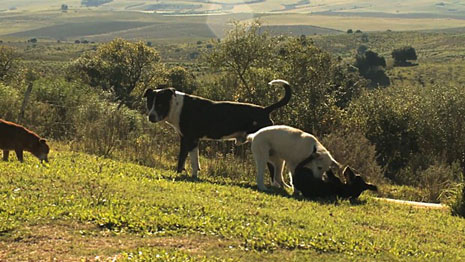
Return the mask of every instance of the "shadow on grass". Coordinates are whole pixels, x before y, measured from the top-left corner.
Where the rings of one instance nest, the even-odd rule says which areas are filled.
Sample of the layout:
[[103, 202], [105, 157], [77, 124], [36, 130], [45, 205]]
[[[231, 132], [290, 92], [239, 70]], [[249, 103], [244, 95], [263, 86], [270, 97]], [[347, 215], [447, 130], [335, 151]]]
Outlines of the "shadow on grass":
[[257, 185], [253, 185], [246, 181], [227, 181], [215, 180], [210, 177], [202, 178], [194, 177], [185, 172], [181, 173], [183, 174], [179, 174], [175, 177], [166, 177], [165, 179], [172, 181], [179, 181], [195, 183], [208, 183], [217, 185], [228, 186], [234, 186], [243, 188], [247, 189], [251, 189], [269, 195], [295, 199], [299, 201], [307, 201], [316, 202], [327, 205], [339, 205], [343, 201], [349, 201], [351, 205], [357, 206], [366, 204], [366, 200], [354, 199], [345, 199], [336, 197], [316, 198], [307, 198], [300, 194], [298, 195], [294, 195], [283, 188], [273, 187], [269, 187], [267, 191], [258, 191]]
[[294, 196], [292, 197], [300, 201], [304, 201], [315, 202], [326, 205], [338, 205], [342, 202], [349, 201], [350, 204], [354, 206], [364, 205], [368, 202], [366, 200], [354, 199], [348, 199], [336, 197], [324, 197], [326, 198], [319, 197], [311, 198], [307, 198], [301, 195], [297, 195], [299, 196]]

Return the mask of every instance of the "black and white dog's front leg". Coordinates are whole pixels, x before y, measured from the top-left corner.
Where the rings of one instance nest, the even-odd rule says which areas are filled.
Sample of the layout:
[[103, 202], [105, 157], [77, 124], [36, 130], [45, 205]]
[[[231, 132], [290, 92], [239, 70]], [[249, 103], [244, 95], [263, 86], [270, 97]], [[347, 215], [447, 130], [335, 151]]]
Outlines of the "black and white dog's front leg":
[[190, 154], [191, 165], [192, 169], [192, 174], [194, 178], [196, 178], [199, 170], [200, 169], [199, 160], [199, 152], [198, 145], [199, 141], [198, 139], [194, 139], [183, 137], [181, 139], [181, 143], [180, 150], [178, 158], [177, 172], [180, 173], [184, 170], [185, 162], [188, 154]]

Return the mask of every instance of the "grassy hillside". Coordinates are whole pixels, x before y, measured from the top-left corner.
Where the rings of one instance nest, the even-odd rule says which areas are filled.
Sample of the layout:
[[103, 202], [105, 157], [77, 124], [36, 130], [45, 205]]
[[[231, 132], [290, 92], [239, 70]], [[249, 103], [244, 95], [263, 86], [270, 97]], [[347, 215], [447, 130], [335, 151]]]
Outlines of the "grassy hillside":
[[59, 149], [52, 152], [50, 165], [42, 166], [27, 153], [25, 164], [14, 161], [0, 163], [0, 260], [12, 261], [41, 260], [76, 261], [82, 259], [92, 259], [124, 261], [129, 258], [133, 261], [251, 261], [256, 260], [283, 261], [462, 261], [465, 257], [465, 220], [451, 216], [447, 210], [429, 210], [377, 201], [366, 195], [358, 202], [340, 201], [336, 203], [297, 200], [280, 193], [274, 194], [257, 192], [254, 183], [241, 183], [223, 178], [211, 177], [202, 177], [202, 181], [193, 181], [187, 176], [180, 176], [170, 171], [154, 169]]

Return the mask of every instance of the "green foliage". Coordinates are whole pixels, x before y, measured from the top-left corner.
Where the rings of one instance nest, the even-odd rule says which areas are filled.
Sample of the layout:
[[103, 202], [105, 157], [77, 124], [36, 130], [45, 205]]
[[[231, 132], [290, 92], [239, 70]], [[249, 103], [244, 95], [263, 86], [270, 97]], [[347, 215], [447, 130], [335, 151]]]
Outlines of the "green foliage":
[[389, 79], [385, 73], [384, 69], [386, 66], [386, 62], [384, 58], [380, 56], [376, 53], [369, 50], [367, 51], [357, 53], [356, 58], [355, 65], [359, 70], [360, 75], [361, 75], [367, 79], [371, 80], [371, 86], [375, 87], [379, 85], [383, 86], [387, 86], [391, 83]]
[[216, 45], [209, 52], [205, 59], [209, 66], [214, 70], [222, 69], [231, 74], [237, 79], [237, 83], [247, 91], [249, 97], [255, 98], [257, 97], [253, 89], [256, 83], [253, 79], [256, 74], [252, 72], [257, 68], [265, 67], [269, 65], [272, 47], [272, 41], [267, 33], [260, 32], [261, 25], [259, 21], [254, 21], [250, 23], [243, 24], [236, 21], [231, 29], [220, 43]]
[[455, 215], [462, 217], [465, 217], [465, 184], [462, 182], [456, 186], [454, 192], [453, 191], [454, 197], [453, 195], [454, 198], [449, 204], [451, 208], [452, 214]]
[[136, 130], [139, 131], [136, 126], [142, 117], [137, 112], [133, 112], [125, 107], [122, 107], [118, 109], [116, 105], [106, 102], [101, 102], [91, 107], [85, 107], [80, 110], [73, 120], [76, 123], [84, 123], [78, 125], [78, 126], [74, 140], [76, 141], [75, 148], [96, 154], [102, 156], [110, 156], [115, 149], [120, 148], [130, 137], [132, 132]]
[[159, 63], [160, 59], [158, 52], [147, 46], [141, 41], [136, 43], [132, 43], [121, 39], [116, 39], [108, 43], [99, 46], [95, 52], [86, 53], [72, 63], [68, 69], [69, 73], [69, 77], [79, 79], [93, 87], [98, 87], [113, 92], [117, 100], [129, 106], [133, 104], [135, 97], [131, 96], [132, 92], [137, 89], [139, 93], [152, 84], [163, 70], [163, 66]]
[[11, 121], [16, 121], [17, 117], [18, 117], [19, 111], [18, 105], [20, 105], [19, 93], [18, 90], [4, 84], [0, 82], [0, 118], [5, 119]]
[[196, 84], [195, 84], [193, 75], [185, 68], [180, 66], [177, 66], [170, 68], [167, 73], [167, 77], [170, 84], [168, 86], [173, 87], [177, 90], [191, 94], [195, 91], [196, 87]]
[[282, 109], [283, 114], [279, 120], [290, 125], [296, 126], [315, 134], [324, 134], [329, 133], [331, 129], [337, 127], [343, 115], [341, 109], [345, 108], [354, 97], [358, 96], [365, 83], [358, 75], [350, 71], [346, 64], [340, 63], [332, 58], [330, 54], [320, 49], [311, 43], [303, 42], [299, 39], [295, 38], [290, 38], [283, 42], [279, 47], [279, 60], [274, 63], [275, 67], [275, 72], [280, 72], [281, 77], [289, 80], [291, 84], [293, 92], [293, 96], [289, 105]]
[[425, 170], [419, 174], [419, 188], [428, 188], [427, 192], [430, 194], [427, 197], [428, 200], [432, 200], [436, 202], [440, 202], [440, 198], [442, 193], [449, 188], [451, 188], [454, 183], [456, 183], [461, 175], [461, 170], [460, 166], [455, 163], [449, 165], [446, 163], [439, 164], [434, 164], [430, 166]]
[[166, 261], [181, 262], [200, 261], [198, 262], [205, 261], [215, 261], [211, 258], [207, 260], [207, 257], [193, 256], [185, 252], [177, 250], [169, 250], [158, 248], [139, 248], [133, 251], [123, 252], [120, 256], [117, 261], [145, 261], [149, 262], [154, 261], [164, 262]]
[[403, 65], [407, 65], [411, 64], [406, 61], [409, 60], [417, 60], [417, 55], [415, 49], [411, 46], [406, 46], [396, 49], [394, 49], [391, 54], [392, 58], [395, 60], [394, 65], [400, 66]]
[[260, 22], [255, 22], [251, 24], [235, 24], [233, 29], [227, 35], [224, 41], [219, 42], [205, 54], [205, 60], [216, 73], [218, 68], [226, 71], [215, 75], [215, 82], [210, 84], [209, 92], [201, 92], [214, 99], [218, 93], [222, 95], [222, 100], [229, 99], [251, 102], [263, 105], [275, 103], [278, 94], [282, 93], [282, 87], [276, 86], [269, 87], [265, 83], [276, 78], [281, 78], [289, 81], [292, 87], [293, 94], [290, 104], [279, 110], [280, 114], [275, 115], [276, 122], [293, 125], [318, 134], [328, 133], [331, 127], [337, 126], [342, 115], [341, 109], [347, 106], [351, 100], [359, 94], [365, 83], [358, 75], [350, 70], [348, 66], [335, 59], [328, 53], [320, 49], [304, 37], [297, 38], [291, 37], [272, 37], [262, 32]]
[[431, 165], [445, 162], [448, 166], [457, 161], [462, 168], [465, 166], [463, 161], [464, 147], [463, 143], [465, 131], [460, 117], [465, 111], [465, 94], [462, 88], [451, 86], [417, 87], [406, 86], [402, 87], [393, 87], [389, 89], [367, 92], [353, 103], [349, 111], [350, 124], [362, 130], [370, 141], [375, 144], [379, 156], [378, 160], [381, 165], [386, 167], [388, 176], [400, 182], [406, 182], [405, 174], [401, 174], [404, 178], [397, 177], [401, 169], [408, 167], [406, 172], [409, 176], [418, 177], [425, 175], [424, 171]]
[[1, 45], [0, 46], [0, 81], [5, 81], [10, 80], [16, 76], [18, 72], [17, 72], [19, 68], [19, 53], [13, 48], [7, 46]]
[[[98, 90], [93, 90], [87, 86], [83, 86], [75, 82], [68, 82], [61, 78], [49, 79], [42, 78], [33, 82], [33, 87], [30, 100], [25, 109], [25, 115], [22, 121], [26, 126], [39, 134], [48, 138], [61, 139], [71, 139], [76, 134], [76, 130], [86, 122], [75, 122], [75, 117], [81, 108], [90, 107], [95, 106], [95, 100], [104, 100], [99, 98], [102, 93]], [[20, 102], [13, 107], [19, 112]]]
[[333, 157], [339, 162], [344, 165], [348, 165], [356, 170], [356, 172], [361, 174], [365, 179], [372, 183], [379, 185], [385, 183], [383, 175], [384, 172], [376, 160], [376, 154], [375, 146], [360, 132], [353, 130], [351, 131], [335, 131], [325, 137], [321, 140], [327, 149], [331, 152]]

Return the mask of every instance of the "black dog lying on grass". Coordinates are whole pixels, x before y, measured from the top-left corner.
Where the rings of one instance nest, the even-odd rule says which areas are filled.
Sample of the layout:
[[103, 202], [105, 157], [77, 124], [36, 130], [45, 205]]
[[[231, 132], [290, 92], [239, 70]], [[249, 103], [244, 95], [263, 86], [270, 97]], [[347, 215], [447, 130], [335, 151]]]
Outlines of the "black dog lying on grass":
[[323, 179], [315, 178], [312, 173], [312, 170], [304, 167], [307, 162], [312, 160], [310, 157], [300, 163], [295, 170], [293, 180], [294, 188], [302, 193], [305, 198], [319, 198], [338, 197], [348, 199], [355, 199], [359, 197], [361, 193], [367, 190], [377, 191], [377, 187], [374, 185], [366, 183], [362, 177], [354, 173], [351, 168], [347, 166], [344, 170], [343, 173], [346, 183], [344, 183], [329, 170], [325, 174], [327, 175]]

